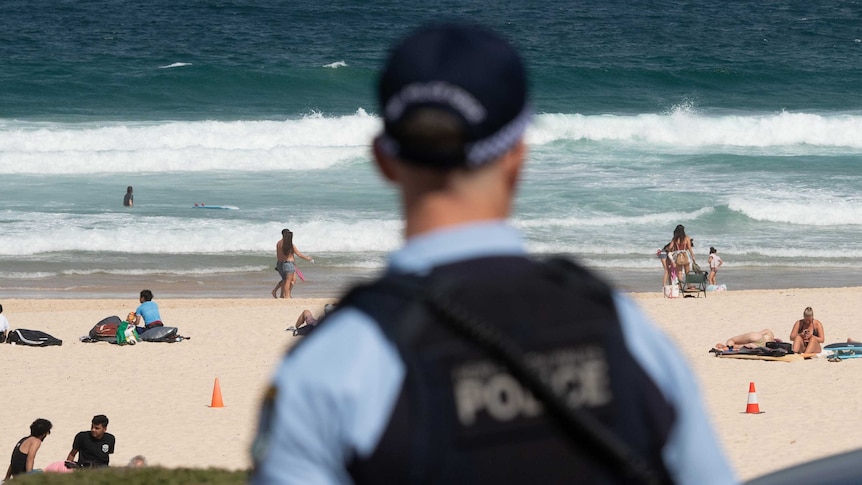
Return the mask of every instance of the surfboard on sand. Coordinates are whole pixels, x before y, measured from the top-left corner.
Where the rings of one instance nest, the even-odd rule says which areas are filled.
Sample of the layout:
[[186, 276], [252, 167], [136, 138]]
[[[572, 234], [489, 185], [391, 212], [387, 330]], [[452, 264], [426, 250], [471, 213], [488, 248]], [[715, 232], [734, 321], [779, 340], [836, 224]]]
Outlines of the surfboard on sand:
[[823, 348], [827, 353], [829, 360], [841, 360], [862, 357], [862, 343], [840, 342], [842, 343], [835, 343], [827, 345]]
[[239, 208], [235, 206], [225, 205], [211, 205], [195, 203], [192, 208], [201, 209], [205, 209], [226, 210], [239, 210]]

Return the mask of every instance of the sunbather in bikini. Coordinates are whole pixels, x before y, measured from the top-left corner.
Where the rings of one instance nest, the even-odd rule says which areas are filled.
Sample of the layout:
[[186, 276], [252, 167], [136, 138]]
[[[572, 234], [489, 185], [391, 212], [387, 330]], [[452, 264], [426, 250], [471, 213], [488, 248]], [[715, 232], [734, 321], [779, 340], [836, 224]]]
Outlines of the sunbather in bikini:
[[814, 319], [812, 307], [807, 307], [804, 311], [802, 319], [795, 322], [789, 338], [793, 341], [793, 351], [797, 353], [820, 353], [822, 350], [821, 345], [825, 340], [825, 331], [822, 324], [819, 320]]
[[720, 343], [715, 344], [715, 348], [719, 350], [731, 350], [737, 348], [750, 348], [765, 347], [767, 342], [779, 341], [775, 337], [773, 332], [769, 329], [764, 329], [764, 330], [742, 334], [728, 339], [724, 344]]

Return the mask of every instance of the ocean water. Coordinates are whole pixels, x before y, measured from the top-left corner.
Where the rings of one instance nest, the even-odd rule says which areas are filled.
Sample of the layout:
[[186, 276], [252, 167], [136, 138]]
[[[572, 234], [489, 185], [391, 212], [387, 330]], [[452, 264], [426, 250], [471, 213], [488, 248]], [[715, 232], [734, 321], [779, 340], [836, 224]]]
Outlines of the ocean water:
[[[159, 296], [266, 296], [276, 281], [274, 250], [282, 228], [291, 228], [299, 251], [314, 257], [317, 264], [299, 263], [308, 281], [295, 289], [296, 296], [334, 296], [350, 282], [368, 278], [384, 266], [386, 253], [400, 246], [402, 229], [395, 191], [374, 172], [368, 143], [381, 126], [374, 100], [374, 82], [390, 44], [419, 23], [447, 18], [476, 20], [497, 29], [520, 49], [528, 67], [536, 116], [527, 133], [530, 153], [512, 219], [536, 254], [570, 254], [627, 290], [660, 290], [661, 268], [655, 254], [680, 223], [694, 239], [697, 259], [705, 266], [709, 246], [715, 246], [725, 262], [718, 279], [732, 289], [862, 285], [862, 1], [836, 1], [824, 6], [801, 1], [715, 3], [618, 1], [550, 2], [425, 1], [209, 2], [38, 1], [6, 0], [0, 6], [0, 283], [0, 297], [130, 296], [147, 286]], [[127, 185], [134, 186], [135, 208], [121, 206]], [[193, 205], [229, 205], [239, 210], [205, 210]]]

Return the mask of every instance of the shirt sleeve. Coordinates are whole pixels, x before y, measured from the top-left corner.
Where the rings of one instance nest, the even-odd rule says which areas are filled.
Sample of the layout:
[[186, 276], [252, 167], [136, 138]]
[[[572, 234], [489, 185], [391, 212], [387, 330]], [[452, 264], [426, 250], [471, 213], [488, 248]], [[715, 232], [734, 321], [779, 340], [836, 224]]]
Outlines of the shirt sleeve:
[[629, 351], [657, 385], [676, 410], [676, 420], [663, 453], [663, 459], [676, 484], [733, 484], [738, 483], [732, 468], [723, 451], [706, 413], [695, 377], [684, 358], [670, 343], [670, 339], [661, 332], [630, 299], [616, 293], [615, 301]]
[[356, 456], [368, 456], [373, 452], [387, 425], [403, 381], [405, 371], [396, 350], [384, 337], [375, 323], [366, 315], [356, 309], [346, 309], [334, 315], [283, 360], [273, 380], [270, 410], [265, 409], [253, 450], [257, 463], [252, 479], [253, 484], [329, 484], [352, 483], [345, 467]]
[[[79, 434], [76, 434], [73, 440], [72, 448], [79, 451], [79, 453], [82, 448], [81, 445], [81, 437], [82, 439], [81, 433], [77, 433]], [[80, 459], [80, 456], [77, 458]]]

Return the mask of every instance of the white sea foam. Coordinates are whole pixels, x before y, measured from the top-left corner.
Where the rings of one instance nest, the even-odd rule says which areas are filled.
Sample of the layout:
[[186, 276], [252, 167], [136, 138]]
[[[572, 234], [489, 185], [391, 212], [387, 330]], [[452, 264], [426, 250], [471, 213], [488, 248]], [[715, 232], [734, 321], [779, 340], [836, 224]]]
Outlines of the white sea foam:
[[835, 226], [862, 225], [862, 200], [858, 197], [842, 197], [820, 194], [815, 197], [805, 195], [801, 190], [799, 193], [789, 194], [784, 198], [771, 198], [759, 196], [743, 196], [731, 197], [727, 204], [730, 210], [739, 212], [752, 219], [762, 221], [812, 226]]
[[[353, 115], [331, 117], [313, 113], [298, 119], [247, 121], [230, 121], [87, 123], [43, 123], [0, 120], [0, 174], [28, 173], [46, 174], [174, 172], [221, 170], [248, 171], [295, 170], [320, 170], [355, 159], [368, 157], [370, 140], [380, 128], [380, 119], [361, 108]], [[771, 153], [792, 154], [856, 153], [862, 149], [862, 116], [855, 114], [780, 113], [765, 115], [703, 115], [689, 108], [681, 107], [665, 114], [615, 115], [544, 114], [538, 116], [528, 131], [528, 142], [538, 146], [563, 140], [630, 144], [645, 154], [669, 151], [735, 152], [744, 149], [768, 149]]]
[[328, 64], [327, 64], [322, 67], [337, 69], [335, 68], [343, 67], [347, 67], [348, 65], [345, 61], [341, 60], [343, 61], [338, 61]]
[[611, 141], [678, 149], [736, 147], [773, 148], [778, 147], [793, 148], [806, 152], [826, 148], [862, 149], [862, 116], [855, 114], [823, 114], [782, 112], [773, 114], [761, 114], [709, 115], [698, 113], [689, 107], [681, 106], [668, 113], [660, 114], [614, 115], [546, 114], [538, 116], [528, 136], [528, 142], [535, 144], [544, 144], [562, 140], [605, 142]]
[[[90, 252], [145, 254], [272, 254], [283, 227], [281, 223], [261, 223], [229, 219], [191, 220], [177, 217], [133, 217], [123, 214], [84, 215], [74, 214], [21, 214], [19, 221], [7, 223], [5, 231], [0, 236], [0, 256], [31, 256], [45, 253]], [[397, 220], [343, 220], [321, 219], [312, 221], [291, 223], [290, 228], [295, 234], [294, 244], [303, 252], [331, 252], [360, 253], [365, 251], [380, 252], [390, 251], [400, 245], [402, 223]], [[62, 234], [62, 237], [46, 237], [46, 234]], [[134, 237], [117, 237], [121, 234], [134, 234]]]
[[191, 66], [193, 64], [191, 63], [180, 62], [176, 62], [169, 65], [159, 66], [159, 69], [167, 69], [181, 67], [187, 66]]
[[219, 121], [101, 124], [20, 123], [6, 121], [0, 124], [0, 174], [32, 173], [44, 174], [186, 172], [221, 170], [241, 171], [320, 170], [359, 157], [368, 157], [370, 139], [380, 128], [378, 119], [360, 109], [353, 116], [325, 117], [319, 114], [311, 114], [302, 118], [279, 121]]
[[564, 228], [593, 227], [606, 227], [613, 228], [623, 226], [639, 225], [654, 226], [669, 226], [674, 225], [681, 221], [693, 220], [714, 212], [714, 207], [705, 207], [693, 211], [671, 210], [634, 216], [624, 216], [605, 213], [597, 213], [585, 215], [573, 215], [568, 217], [554, 218], [536, 218], [524, 219], [516, 221], [517, 226], [523, 228], [547, 228], [551, 229]]

